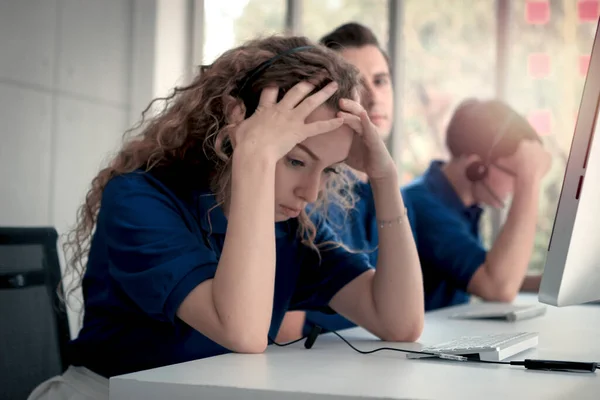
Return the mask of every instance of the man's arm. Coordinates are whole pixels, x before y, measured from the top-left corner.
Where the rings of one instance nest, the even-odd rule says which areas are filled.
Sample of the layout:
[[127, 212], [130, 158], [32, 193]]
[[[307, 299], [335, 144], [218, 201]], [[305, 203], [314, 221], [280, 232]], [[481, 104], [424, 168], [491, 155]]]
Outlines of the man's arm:
[[512, 204], [505, 223], [492, 247], [488, 253], [485, 262], [474, 274], [467, 287], [468, 292], [477, 295], [485, 300], [509, 302], [514, 299], [522, 286], [533, 250], [536, 228], [541, 181], [550, 166], [549, 156], [537, 142], [529, 141], [522, 141], [514, 157], [518, 172], [515, 181], [515, 191]]
[[529, 275], [527, 276], [526, 276], [520, 289], [521, 292], [529, 292], [538, 293], [539, 291], [542, 276], [540, 275]]

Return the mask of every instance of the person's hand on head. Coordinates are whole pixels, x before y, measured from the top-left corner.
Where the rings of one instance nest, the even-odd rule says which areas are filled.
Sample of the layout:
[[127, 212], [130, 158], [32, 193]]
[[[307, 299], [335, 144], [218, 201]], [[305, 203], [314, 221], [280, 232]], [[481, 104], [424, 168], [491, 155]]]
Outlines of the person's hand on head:
[[308, 94], [314, 90], [315, 85], [305, 81], [297, 84], [289, 90], [281, 100], [277, 102], [279, 90], [277, 87], [268, 87], [262, 90], [258, 107], [252, 115], [235, 126], [230, 132], [230, 139], [235, 152], [237, 148], [244, 147], [251, 152], [267, 152], [278, 160], [284, 156], [297, 144], [310, 137], [325, 133], [339, 128], [343, 123], [343, 118], [337, 118], [305, 124], [306, 117], [323, 104], [334, 94], [338, 87], [337, 83], [332, 82], [319, 91], [306, 98]]
[[519, 145], [515, 153], [512, 157], [514, 161], [515, 171], [517, 175], [517, 179], [523, 179], [528, 182], [541, 180], [546, 175], [550, 168], [552, 160], [551, 155], [542, 145], [539, 141], [533, 140], [522, 140]]
[[362, 172], [366, 173], [370, 180], [375, 180], [384, 179], [393, 174], [397, 173], [395, 164], [375, 125], [371, 122], [366, 111], [356, 100], [346, 99], [341, 99], [340, 104], [341, 111], [337, 115], [343, 118], [345, 123], [356, 132], [349, 155], [346, 163], [352, 168]]

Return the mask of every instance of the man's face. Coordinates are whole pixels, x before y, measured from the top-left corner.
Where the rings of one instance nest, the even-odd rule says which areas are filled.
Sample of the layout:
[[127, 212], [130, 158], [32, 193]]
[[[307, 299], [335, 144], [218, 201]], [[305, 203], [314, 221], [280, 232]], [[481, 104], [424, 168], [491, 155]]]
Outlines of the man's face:
[[368, 45], [360, 47], [350, 47], [343, 49], [340, 53], [346, 60], [358, 68], [364, 87], [364, 91], [361, 95], [361, 103], [367, 112], [371, 120], [378, 128], [381, 135], [384, 140], [388, 138], [392, 130], [394, 101], [389, 66], [384, 56], [379, 48], [373, 45]]
[[489, 166], [487, 175], [484, 181], [485, 184], [502, 203], [498, 203], [498, 201], [483, 188], [479, 187], [474, 194], [478, 201], [489, 206], [500, 208], [507, 202], [514, 192], [515, 181], [514, 176], [516, 173], [513, 157], [504, 157], [496, 160]]

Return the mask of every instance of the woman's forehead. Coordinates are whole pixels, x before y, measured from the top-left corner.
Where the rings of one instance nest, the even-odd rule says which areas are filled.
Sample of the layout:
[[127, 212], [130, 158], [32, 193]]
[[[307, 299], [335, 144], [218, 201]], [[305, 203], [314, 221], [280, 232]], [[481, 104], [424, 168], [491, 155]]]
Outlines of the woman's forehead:
[[300, 144], [309, 152], [316, 157], [310, 156], [325, 165], [330, 165], [342, 162], [347, 158], [351, 147], [354, 134], [351, 128], [346, 125], [342, 125], [341, 127], [335, 130], [308, 138]]

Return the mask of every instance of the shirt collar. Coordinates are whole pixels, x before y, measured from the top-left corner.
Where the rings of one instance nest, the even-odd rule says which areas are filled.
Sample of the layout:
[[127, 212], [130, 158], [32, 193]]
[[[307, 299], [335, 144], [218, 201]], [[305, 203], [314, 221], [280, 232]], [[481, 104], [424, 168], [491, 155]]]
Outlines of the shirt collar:
[[[213, 193], [199, 192], [197, 194], [198, 212], [201, 227], [205, 232], [225, 235], [227, 228], [227, 219], [224, 214], [221, 206], [217, 205], [216, 197]], [[292, 227], [288, 221], [275, 223], [275, 232], [276, 238], [281, 238], [287, 235], [291, 231]]]
[[483, 210], [479, 205], [465, 206], [448, 179], [442, 170], [444, 164], [443, 161], [437, 160], [433, 160], [424, 175], [424, 180], [429, 190], [445, 204], [462, 215], [466, 215], [470, 219], [479, 219]]

